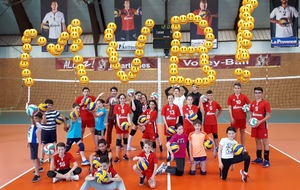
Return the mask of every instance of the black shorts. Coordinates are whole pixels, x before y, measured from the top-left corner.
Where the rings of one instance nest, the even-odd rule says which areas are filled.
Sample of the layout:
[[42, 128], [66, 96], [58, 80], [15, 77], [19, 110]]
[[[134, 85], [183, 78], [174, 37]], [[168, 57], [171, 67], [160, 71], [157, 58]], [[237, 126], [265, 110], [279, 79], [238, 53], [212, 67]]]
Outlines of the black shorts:
[[42, 130], [41, 133], [41, 140], [42, 144], [45, 144], [43, 145], [50, 143], [56, 143], [57, 139], [56, 129], [52, 130]]
[[34, 160], [38, 158], [38, 148], [39, 144], [37, 143], [29, 143], [30, 151], [30, 156], [31, 160]]
[[99, 130], [95, 129], [95, 135], [100, 136], [105, 136], [106, 130], [106, 128], [102, 130]]
[[71, 145], [75, 142], [76, 143], [80, 141], [82, 139], [80, 138], [67, 138], [67, 140], [66, 144], [70, 146], [73, 146]]

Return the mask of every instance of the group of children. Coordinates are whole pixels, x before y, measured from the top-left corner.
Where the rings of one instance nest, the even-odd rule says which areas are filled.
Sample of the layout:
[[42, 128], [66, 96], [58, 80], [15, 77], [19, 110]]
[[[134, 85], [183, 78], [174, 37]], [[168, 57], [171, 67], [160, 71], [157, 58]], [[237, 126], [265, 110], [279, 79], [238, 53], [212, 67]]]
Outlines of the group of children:
[[[108, 116], [108, 126], [104, 126], [104, 118], [106, 117], [105, 101], [98, 98], [104, 94], [102, 93], [94, 100], [97, 106], [96, 110], [93, 114], [96, 120], [95, 125], [94, 137], [95, 145], [95, 152], [89, 157], [89, 161], [85, 158], [84, 151], [84, 145], [82, 141], [82, 133], [80, 125], [80, 117], [69, 121], [70, 127], [66, 126], [66, 118], [64, 118], [65, 129], [68, 130], [67, 145], [59, 142], [56, 146], [58, 154], [52, 157], [50, 166], [50, 170], [47, 174], [55, 182], [60, 179], [73, 180], [78, 180], [81, 169], [68, 151], [74, 142], [78, 144], [82, 161], [81, 165], [90, 165], [90, 175], [86, 177], [85, 182], [80, 189], [87, 189], [90, 187], [104, 186], [103, 189], [115, 189], [113, 188], [125, 189], [125, 185], [120, 177], [112, 167], [112, 161], [116, 164], [120, 161], [119, 156], [122, 145], [124, 149], [123, 159], [128, 161], [127, 150], [136, 150], [131, 145], [132, 140], [138, 128], [142, 131], [143, 135], [140, 143], [143, 151], [132, 159], [139, 160], [146, 159], [149, 163], [148, 170], [141, 172], [134, 164], [133, 169], [140, 177], [140, 185], [144, 184], [146, 178], [151, 189], [156, 187], [155, 175], [165, 172], [179, 176], [184, 174], [186, 151], [188, 154], [189, 162], [191, 165], [189, 175], [196, 175], [196, 165], [200, 163], [200, 175], [206, 175], [206, 165], [207, 155], [203, 142], [209, 139], [214, 142], [213, 154], [214, 158], [218, 155], [220, 174], [221, 179], [226, 180], [229, 167], [236, 163], [244, 161], [244, 170], [240, 171], [243, 181], [247, 183], [248, 170], [250, 161], [250, 157], [246, 152], [236, 157], [232, 150], [233, 146], [238, 143], [235, 139], [236, 130], [240, 128], [242, 145], [245, 145], [246, 114], [242, 110], [243, 105], [251, 103], [245, 95], [240, 93], [242, 86], [238, 83], [234, 83], [234, 94], [228, 98], [229, 113], [231, 118], [231, 126], [226, 129], [227, 137], [218, 142], [218, 137], [217, 118], [221, 114], [222, 110], [221, 106], [214, 100], [212, 91], [208, 90], [206, 94], [206, 98], [200, 98], [201, 94], [197, 91], [197, 87], [193, 85], [193, 92], [187, 95], [188, 91], [184, 86], [185, 95], [180, 96], [180, 87], [174, 87], [174, 94], [167, 93], [171, 88], [166, 89], [167, 99], [168, 103], [162, 107], [161, 113], [164, 124], [164, 133], [167, 138], [167, 142], [166, 147], [169, 155], [167, 161], [176, 161], [176, 166], [167, 166], [164, 162], [157, 168], [157, 158], [155, 153], [156, 141], [159, 143], [160, 151], [164, 151], [158, 133], [156, 121], [158, 114], [157, 104], [155, 100], [145, 101], [147, 97], [139, 91], [135, 92], [134, 96], [130, 96], [130, 102], [126, 102], [126, 94], [120, 94], [117, 96], [117, 88], [112, 86], [111, 90], [112, 94], [106, 101], [111, 103], [110, 98], [117, 97], [117, 104], [115, 105], [109, 104], [110, 108]], [[250, 104], [251, 117], [257, 118], [258, 122], [251, 130], [251, 136], [256, 138], [257, 148], [257, 158], [252, 162], [259, 163], [263, 163], [263, 167], [269, 167], [269, 154], [266, 122], [270, 117], [270, 106], [268, 102], [262, 99], [263, 89], [257, 86], [254, 90], [256, 100]], [[40, 165], [37, 158], [37, 147], [32, 145], [38, 142], [36, 136], [36, 129], [40, 128], [44, 129], [45, 124], [51, 127], [54, 124], [49, 121], [49, 118], [59, 115], [59, 113], [50, 109], [45, 112], [39, 112], [32, 117], [32, 124], [31, 129], [33, 136], [30, 141], [31, 159], [34, 160], [35, 172], [34, 182], [39, 181], [39, 174], [43, 169]], [[96, 182], [94, 174], [96, 170], [91, 164], [95, 157], [100, 157], [101, 169], [107, 170], [109, 174], [109, 179], [107, 184], [100, 184]], [[111, 140], [111, 130], [113, 125], [115, 125], [116, 131], [116, 150], [115, 159], [113, 160], [110, 148]], [[121, 130], [120, 125], [124, 122], [133, 123], [132, 131], [126, 130]], [[179, 151], [175, 153], [171, 150], [171, 143], [177, 143], [179, 146]], [[174, 126], [177, 134], [171, 135], [167, 131], [170, 126]], [[78, 111], [81, 104], [73, 103], [73, 111]], [[191, 113], [197, 113], [199, 119], [190, 119]], [[265, 149], [264, 155], [265, 161], [262, 160], [262, 151], [261, 140]], [[146, 122], [141, 122], [138, 118], [143, 114], [146, 118]], [[108, 132], [106, 142], [104, 139], [106, 128]], [[42, 143], [46, 145], [50, 141], [43, 141], [43, 134], [42, 136]], [[208, 136], [211, 132], [213, 136], [213, 140]], [[64, 160], [64, 164], [60, 163], [56, 160]], [[132, 121], [129, 117], [133, 111]], [[204, 122], [202, 130], [202, 114]], [[67, 163], [72, 163], [72, 167]]]

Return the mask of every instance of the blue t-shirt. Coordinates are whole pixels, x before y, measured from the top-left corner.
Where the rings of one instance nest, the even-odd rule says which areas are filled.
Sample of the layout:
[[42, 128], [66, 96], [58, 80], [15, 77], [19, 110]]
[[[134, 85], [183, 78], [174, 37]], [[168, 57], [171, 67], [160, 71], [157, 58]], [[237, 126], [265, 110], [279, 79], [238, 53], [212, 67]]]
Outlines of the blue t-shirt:
[[106, 116], [106, 112], [107, 113], [105, 108], [98, 108], [96, 112], [98, 114], [102, 112], [104, 114], [98, 117], [95, 117], [95, 126], [96, 124], [95, 129], [99, 131], [101, 130], [104, 130], [106, 127], [104, 121]]
[[67, 138], [81, 138], [82, 136], [82, 131], [81, 127], [82, 123], [81, 118], [79, 118], [74, 122], [71, 121], [73, 120], [69, 120], [70, 128], [67, 135]]

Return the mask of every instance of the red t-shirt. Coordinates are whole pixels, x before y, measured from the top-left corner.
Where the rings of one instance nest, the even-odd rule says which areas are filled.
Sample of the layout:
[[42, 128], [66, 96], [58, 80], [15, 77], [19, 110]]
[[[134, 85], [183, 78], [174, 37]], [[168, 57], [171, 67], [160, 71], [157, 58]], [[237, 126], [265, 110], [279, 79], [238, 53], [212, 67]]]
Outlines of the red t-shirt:
[[251, 117], [255, 118], [259, 120], [261, 120], [265, 117], [267, 112], [270, 113], [271, 111], [270, 104], [266, 100], [262, 100], [258, 102], [256, 102], [256, 100], [252, 102], [251, 101], [250, 107]]
[[220, 105], [215, 101], [210, 101], [212, 102], [207, 102], [203, 103], [203, 107], [205, 112], [204, 117], [204, 125], [217, 125], [217, 120], [216, 113], [218, 109], [220, 111], [222, 109]]
[[[116, 170], [114, 170], [114, 168], [110, 166], [109, 167], [107, 173], [111, 175], [113, 179], [117, 174]], [[112, 181], [108, 181], [110, 182], [103, 182], [100, 184], [109, 184], [114, 182]], [[95, 174], [98, 170], [99, 169], [94, 169], [93, 174], [92, 172], [93, 177]]]
[[66, 152], [64, 157], [63, 158], [63, 159], [59, 157], [59, 154], [55, 154], [53, 157], [54, 161], [55, 170], [61, 170], [71, 168], [70, 165], [70, 163], [74, 163], [75, 161], [75, 160], [71, 153], [67, 152]]
[[[87, 106], [87, 105], [82, 104], [84, 105], [80, 106], [80, 116], [82, 120], [94, 120], [94, 116], [92, 112], [88, 111]], [[78, 96], [75, 101], [75, 103], [80, 104], [81, 104], [81, 102], [84, 97], [85, 96]], [[96, 98], [95, 96], [89, 96], [89, 97], [93, 102], [97, 99]]]
[[128, 119], [128, 114], [131, 114], [132, 113], [131, 108], [129, 104], [124, 104], [122, 107], [120, 104], [116, 104], [114, 107], [114, 114], [118, 115], [119, 117], [119, 124], [123, 124], [121, 123], [126, 121], [127, 122], [128, 122], [127, 117]]
[[157, 116], [158, 114], [156, 110], [147, 109], [146, 111], [142, 113], [142, 115], [146, 115], [148, 121], [149, 120], [150, 122], [146, 124], [145, 128], [147, 129], [144, 129], [148, 132], [153, 133], [158, 133], [157, 128], [156, 122]]
[[181, 115], [180, 112], [180, 111], [178, 106], [174, 104], [171, 106], [168, 104], [167, 104], [162, 108], [161, 115], [164, 116], [169, 127], [170, 126], [175, 126], [177, 118], [178, 117]]
[[233, 118], [236, 119], [245, 119], [247, 117], [245, 112], [243, 112], [242, 107], [246, 104], [250, 104], [250, 101], [246, 95], [242, 94], [241, 94], [237, 96], [234, 94], [233, 94], [228, 97], [227, 105], [230, 106], [231, 106], [232, 114]]
[[129, 8], [128, 10], [123, 9], [121, 10], [122, 26], [122, 30], [126, 31], [133, 30], [135, 29], [134, 22], [134, 18], [136, 11], [137, 10], [133, 8]]
[[[193, 113], [197, 114], [198, 112], [198, 107], [194, 105], [188, 106], [189, 105], [185, 105], [186, 106], [183, 106], [184, 121], [183, 125], [185, 130], [188, 128], [190, 128], [194, 129], [194, 127], [192, 123], [190, 123], [188, 117], [185, 117], [186, 114], [191, 115], [189, 114]], [[184, 133], [188, 135], [190, 134]]]
[[153, 173], [154, 168], [154, 164], [157, 164], [158, 162], [156, 154], [153, 152], [151, 152], [148, 156], [148, 158], [145, 153], [146, 152], [141, 152], [138, 156], [143, 158], [147, 160], [149, 164], [148, 167], [147, 172], [148, 172], [152, 171]]
[[[209, 11], [207, 10], [206, 9], [207, 13], [206, 16], [204, 18], [202, 17], [201, 16], [202, 20], [206, 20], [208, 22], [208, 26], [209, 28], [212, 24], [212, 17]], [[197, 27], [197, 35], [204, 35], [204, 29], [201, 29], [198, 25]], [[200, 10], [201, 9], [198, 9], [193, 12], [195, 16], [196, 15], [198, 15], [202, 16], [199, 14]]]

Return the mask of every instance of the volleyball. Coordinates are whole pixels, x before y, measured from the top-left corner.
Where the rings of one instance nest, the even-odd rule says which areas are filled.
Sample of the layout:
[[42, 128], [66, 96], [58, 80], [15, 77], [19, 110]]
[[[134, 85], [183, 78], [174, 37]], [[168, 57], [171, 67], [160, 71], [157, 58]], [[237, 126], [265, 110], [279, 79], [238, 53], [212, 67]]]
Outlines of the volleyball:
[[145, 123], [147, 119], [146, 115], [141, 115], [140, 117], [139, 115], [138, 121], [141, 123]]
[[36, 105], [32, 104], [28, 105], [28, 107], [26, 109], [26, 114], [31, 117], [32, 116], [38, 111], [38, 107]]
[[282, 18], [278, 21], [284, 26], [286, 26], [288, 23], [289, 25], [288, 18]]
[[56, 117], [56, 121], [55, 119], [56, 123], [57, 124], [61, 124], [65, 121], [64, 120], [62, 116], [60, 116]]
[[91, 102], [87, 105], [87, 109], [92, 112], [95, 111], [96, 107], [96, 103], [92, 102]]
[[253, 127], [255, 126], [258, 121], [258, 119], [254, 118], [250, 118], [249, 123], [250, 126]]
[[177, 153], [178, 152], [180, 147], [179, 146], [177, 143], [171, 143], [170, 147], [172, 152], [175, 153]]
[[116, 97], [111, 97], [113, 98], [110, 98], [109, 102], [111, 105], [115, 105], [118, 104], [118, 101]]
[[201, 98], [203, 103], [207, 102], [207, 98], [206, 95], [201, 95], [200, 100]]
[[127, 122], [122, 122], [120, 126], [119, 126], [121, 130], [124, 130], [122, 131], [127, 130], [128, 130], [129, 126], [129, 123]]
[[104, 182], [107, 182], [108, 180], [108, 175], [106, 170], [99, 170], [94, 174], [95, 178], [95, 181], [96, 179], [97, 183], [101, 183], [100, 184]]
[[133, 91], [135, 90], [131, 88], [127, 90], [127, 95], [130, 97], [134, 96], [135, 91]]
[[139, 160], [136, 165], [138, 170], [142, 171], [142, 172], [148, 169], [149, 163], [146, 159], [141, 160], [143, 161]]
[[70, 119], [75, 120], [78, 118], [79, 118], [79, 112], [77, 111], [72, 111], [70, 114]]
[[250, 110], [249, 104], [245, 104], [245, 106], [244, 104], [242, 108], [243, 112], [249, 112]]
[[157, 100], [159, 97], [158, 93], [156, 92], [152, 92], [150, 96], [152, 100]]
[[232, 152], [233, 150], [234, 155], [238, 156], [239, 155], [243, 153], [244, 151], [244, 147], [243, 146], [239, 144], [235, 144], [233, 147]]
[[100, 158], [99, 157], [95, 157], [92, 162], [93, 167], [97, 169], [98, 168], [100, 167], [101, 163], [100, 162]]
[[47, 110], [47, 104], [43, 103], [40, 103], [38, 107], [39, 109], [40, 110], [44, 112]]
[[192, 121], [196, 120], [198, 117], [198, 115], [193, 112], [190, 114], [189, 113], [188, 119]]
[[169, 126], [167, 129], [167, 134], [168, 132], [171, 136], [172, 135], [176, 134], [176, 130], [174, 126]]
[[88, 105], [91, 101], [92, 100], [88, 97], [84, 97], [83, 99], [83, 103], [84, 105]]
[[209, 139], [205, 141], [204, 142], [204, 147], [207, 149], [211, 149], [213, 146], [213, 141]]
[[49, 143], [45, 145], [44, 148], [44, 153], [50, 155], [54, 154], [55, 150], [55, 147], [53, 143]]

